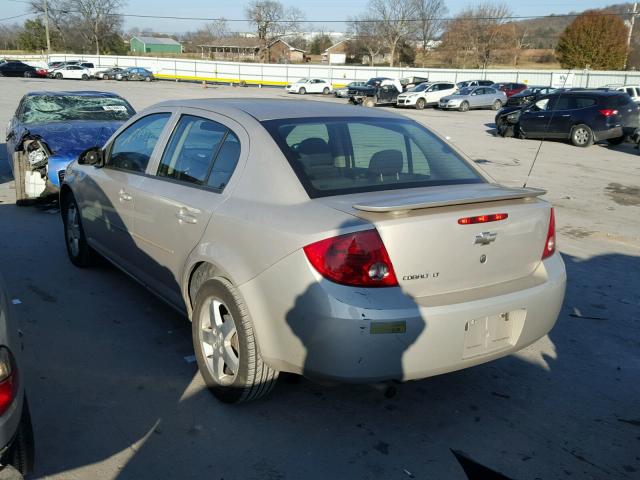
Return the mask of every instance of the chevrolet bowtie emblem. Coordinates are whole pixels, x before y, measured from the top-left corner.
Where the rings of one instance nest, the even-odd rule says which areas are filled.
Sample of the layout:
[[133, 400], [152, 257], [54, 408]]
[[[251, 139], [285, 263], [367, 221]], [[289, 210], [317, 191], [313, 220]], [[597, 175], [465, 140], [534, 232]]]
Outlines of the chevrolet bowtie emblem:
[[485, 245], [487, 245], [496, 240], [497, 234], [498, 233], [487, 232], [483, 232], [480, 234], [476, 235], [475, 239], [474, 244]]

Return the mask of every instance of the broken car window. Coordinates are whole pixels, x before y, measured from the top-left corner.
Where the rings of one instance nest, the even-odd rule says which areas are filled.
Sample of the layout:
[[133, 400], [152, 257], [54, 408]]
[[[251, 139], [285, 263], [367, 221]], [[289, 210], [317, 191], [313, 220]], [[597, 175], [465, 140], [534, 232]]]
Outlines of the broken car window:
[[61, 121], [78, 120], [108, 120], [123, 121], [128, 119], [136, 113], [133, 109], [123, 98], [96, 97], [65, 95], [41, 95], [26, 97], [22, 114], [22, 121], [26, 124]]

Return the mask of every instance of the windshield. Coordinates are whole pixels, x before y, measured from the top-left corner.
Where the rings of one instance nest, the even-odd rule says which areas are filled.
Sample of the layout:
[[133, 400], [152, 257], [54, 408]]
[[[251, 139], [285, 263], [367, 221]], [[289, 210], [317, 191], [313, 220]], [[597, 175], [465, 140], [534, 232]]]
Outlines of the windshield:
[[449, 146], [428, 130], [413, 121], [400, 119], [380, 119], [367, 117], [333, 118], [321, 118], [273, 120], [262, 122], [282, 151], [311, 198], [352, 193], [402, 189], [430, 186], [472, 183], [480, 183], [484, 181], [476, 171]]
[[298, 80], [294, 83], [307, 83], [309, 79], [305, 78], [303, 78]]
[[453, 94], [456, 95], [469, 95], [472, 93], [473, 89], [471, 88], [463, 88]]
[[26, 124], [61, 121], [78, 120], [108, 120], [125, 121], [135, 114], [134, 109], [122, 98], [91, 97], [70, 95], [66, 96], [47, 96], [43, 95], [27, 97], [22, 112], [22, 121]]
[[421, 84], [420, 84], [407, 90], [407, 92], [420, 92], [426, 90], [430, 85], [431, 84], [423, 83]]

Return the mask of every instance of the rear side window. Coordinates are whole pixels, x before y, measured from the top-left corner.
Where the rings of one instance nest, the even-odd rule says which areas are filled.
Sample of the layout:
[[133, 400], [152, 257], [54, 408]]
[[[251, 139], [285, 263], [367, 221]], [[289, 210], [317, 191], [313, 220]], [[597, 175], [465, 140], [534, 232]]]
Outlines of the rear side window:
[[575, 108], [579, 109], [582, 108], [586, 108], [594, 105], [597, 103], [596, 99], [588, 97], [579, 97], [575, 98]]
[[[461, 158], [445, 143], [426, 129], [412, 121], [392, 119], [348, 118], [323, 118], [319, 119], [296, 119], [267, 121], [262, 123], [279, 146], [311, 198], [340, 194], [421, 187], [428, 186], [485, 182], [480, 175]], [[308, 132], [308, 138], [301, 139], [301, 132]], [[318, 132], [326, 132], [326, 137], [321, 136]]]
[[[202, 186], [206, 185], [218, 189], [222, 189], [229, 179], [235, 168], [239, 154], [239, 143], [236, 136], [228, 130], [226, 126], [212, 120], [190, 115], [183, 115], [180, 119], [163, 154], [158, 170], [157, 176]], [[233, 148], [230, 144], [234, 144], [238, 148]]]

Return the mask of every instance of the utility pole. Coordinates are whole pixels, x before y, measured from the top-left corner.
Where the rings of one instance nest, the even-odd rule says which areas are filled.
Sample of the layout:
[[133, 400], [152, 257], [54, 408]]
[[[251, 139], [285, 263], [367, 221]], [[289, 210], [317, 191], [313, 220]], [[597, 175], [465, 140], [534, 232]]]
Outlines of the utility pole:
[[49, 57], [51, 53], [51, 43], [50, 41], [49, 22], [48, 5], [47, 0], [43, 0], [44, 6], [45, 25], [45, 29], [47, 48], [47, 62], [49, 59]]
[[638, 3], [634, 1], [633, 10], [631, 16], [630, 23], [627, 40], [627, 47], [625, 59], [624, 69], [626, 70], [627, 68], [631, 42], [634, 26], [635, 20], [637, 13], [637, 9]]

